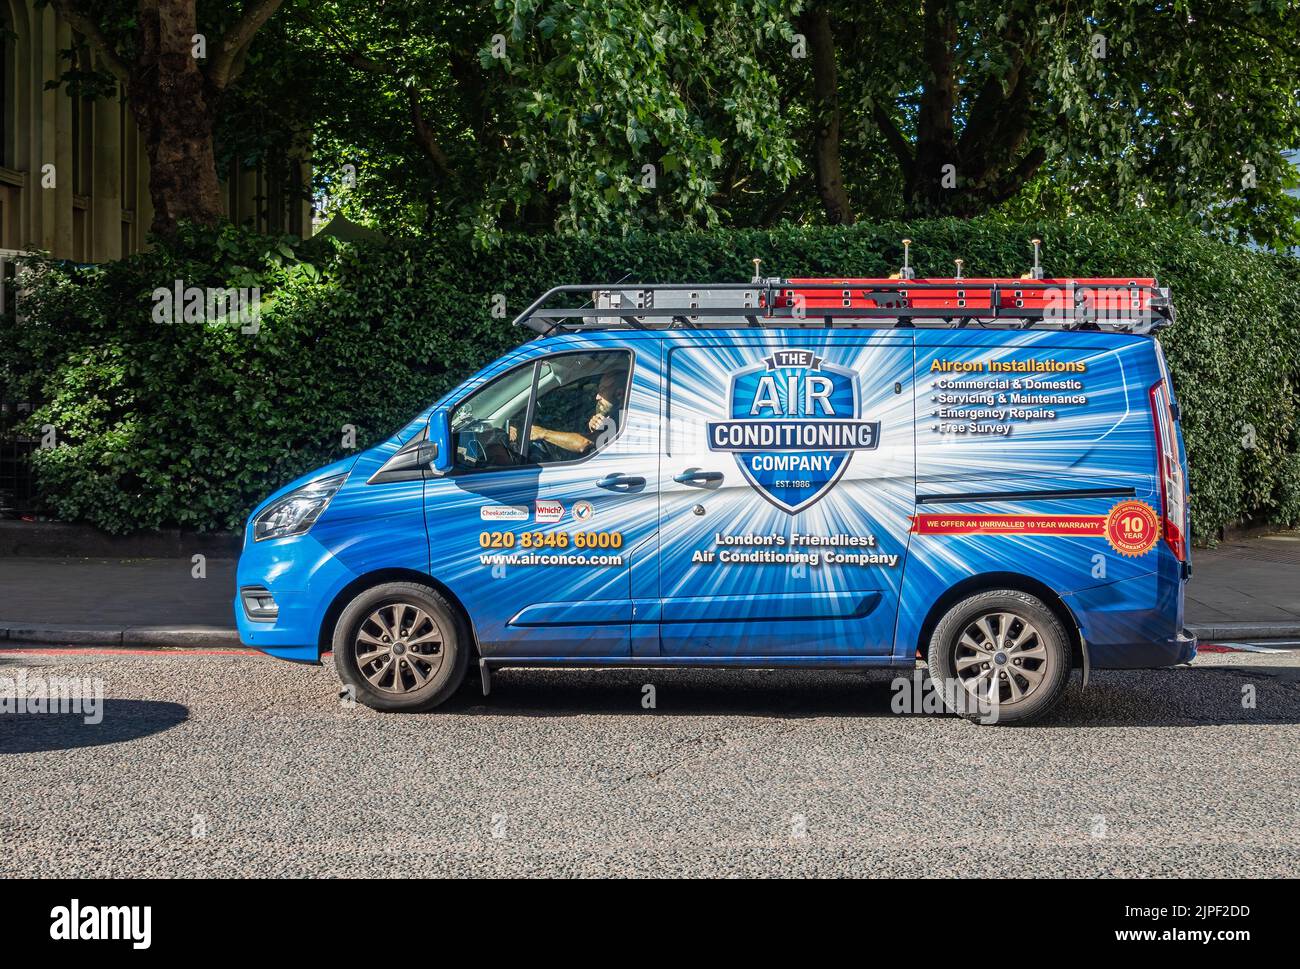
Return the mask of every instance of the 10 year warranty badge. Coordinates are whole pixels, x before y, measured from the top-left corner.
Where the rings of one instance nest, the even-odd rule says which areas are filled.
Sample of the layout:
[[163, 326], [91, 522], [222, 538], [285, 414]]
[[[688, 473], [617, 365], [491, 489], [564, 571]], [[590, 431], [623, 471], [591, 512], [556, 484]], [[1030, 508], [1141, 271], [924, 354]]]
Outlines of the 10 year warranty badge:
[[1114, 506], [1106, 517], [1104, 531], [1108, 542], [1119, 554], [1132, 557], [1144, 555], [1154, 548], [1160, 536], [1160, 521], [1154, 509], [1149, 505], [1139, 500], [1126, 500]]

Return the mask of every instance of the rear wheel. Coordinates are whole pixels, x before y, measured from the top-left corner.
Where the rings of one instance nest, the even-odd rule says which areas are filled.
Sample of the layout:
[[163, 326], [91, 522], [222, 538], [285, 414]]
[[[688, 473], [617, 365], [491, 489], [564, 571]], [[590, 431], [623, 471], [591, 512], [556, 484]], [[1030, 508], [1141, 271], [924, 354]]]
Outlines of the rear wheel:
[[1003, 723], [1024, 722], [1040, 717], [1059, 701], [1068, 685], [1071, 652], [1069, 635], [1054, 612], [1036, 597], [1024, 592], [1003, 589], [973, 595], [953, 606], [937, 625], [930, 641], [927, 660], [931, 676], [950, 710], [972, 718]]
[[457, 690], [465, 676], [469, 652], [468, 633], [457, 611], [437, 591], [414, 582], [385, 583], [362, 592], [343, 609], [333, 635], [333, 655], [338, 676], [359, 702], [381, 711], [424, 711], [440, 705]]

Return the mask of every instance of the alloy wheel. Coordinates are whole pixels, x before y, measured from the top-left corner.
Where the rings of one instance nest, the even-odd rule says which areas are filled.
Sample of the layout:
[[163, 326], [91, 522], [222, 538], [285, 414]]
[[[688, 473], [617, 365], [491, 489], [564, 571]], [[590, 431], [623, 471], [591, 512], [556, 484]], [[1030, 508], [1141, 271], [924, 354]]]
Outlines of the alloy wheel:
[[423, 609], [410, 603], [397, 602], [382, 605], [374, 609], [359, 625], [353, 641], [354, 656], [359, 671], [372, 686], [385, 693], [402, 694], [424, 687], [436, 676], [442, 666], [445, 654], [443, 630], [435, 619]]
[[1047, 649], [1036, 626], [1021, 616], [1006, 612], [991, 612], [975, 618], [961, 630], [954, 657], [954, 664], [957, 675], [964, 688], [978, 701], [991, 704], [1021, 701], [1032, 695], [1047, 678], [1049, 658]]

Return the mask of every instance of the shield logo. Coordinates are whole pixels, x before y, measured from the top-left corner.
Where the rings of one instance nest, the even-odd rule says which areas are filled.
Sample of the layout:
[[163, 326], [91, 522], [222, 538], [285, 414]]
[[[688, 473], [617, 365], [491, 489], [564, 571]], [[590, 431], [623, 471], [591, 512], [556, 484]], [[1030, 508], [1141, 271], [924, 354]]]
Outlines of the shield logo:
[[854, 452], [878, 448], [880, 422], [860, 420], [857, 377], [852, 371], [827, 364], [814, 350], [792, 348], [773, 351], [761, 364], [734, 373], [728, 397], [728, 420], [708, 423], [709, 449], [732, 452], [743, 474], [764, 498], [791, 515], [806, 509], [828, 493], [846, 470]]

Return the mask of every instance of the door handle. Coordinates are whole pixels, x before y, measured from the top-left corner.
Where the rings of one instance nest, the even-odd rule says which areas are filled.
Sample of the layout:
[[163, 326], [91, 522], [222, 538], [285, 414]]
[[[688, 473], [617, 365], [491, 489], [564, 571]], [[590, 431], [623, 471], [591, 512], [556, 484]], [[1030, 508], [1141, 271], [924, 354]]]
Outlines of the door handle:
[[625, 492], [636, 491], [644, 488], [646, 481], [645, 477], [627, 475], [616, 473], [610, 473], [595, 482], [596, 486], [605, 489]]
[[715, 484], [721, 482], [724, 478], [724, 473], [717, 471], [704, 471], [697, 468], [690, 468], [675, 476], [673, 480], [679, 483], [688, 484]]

